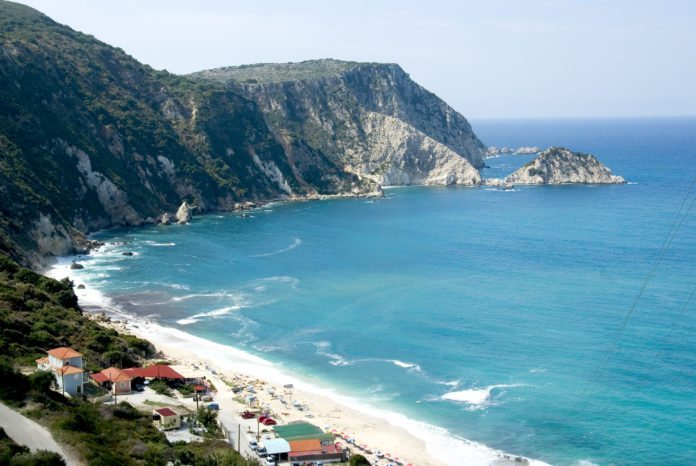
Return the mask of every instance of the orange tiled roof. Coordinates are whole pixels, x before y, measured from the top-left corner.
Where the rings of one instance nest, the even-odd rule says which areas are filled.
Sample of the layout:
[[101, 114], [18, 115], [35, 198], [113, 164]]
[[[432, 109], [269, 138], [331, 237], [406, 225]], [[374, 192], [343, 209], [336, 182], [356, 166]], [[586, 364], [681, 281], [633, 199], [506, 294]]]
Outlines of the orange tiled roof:
[[111, 367], [100, 371], [106, 378], [108, 380], [112, 382], [122, 382], [131, 381], [132, 377], [129, 376], [120, 369], [115, 367]]
[[59, 368], [54, 368], [53, 370], [58, 373], [62, 373], [63, 375], [67, 375], [79, 373], [83, 373], [84, 371], [83, 370], [79, 368], [74, 366], [67, 365]]
[[305, 440], [289, 441], [292, 453], [296, 453], [308, 451], [313, 451], [317, 450], [322, 451], [321, 442], [317, 439], [309, 439]]
[[35, 360], [37, 364], [42, 365], [44, 365], [48, 363], [48, 357], [43, 357]]
[[52, 356], [58, 359], [62, 360], [75, 357], [82, 357], [82, 354], [76, 351], [71, 348], [65, 347], [59, 347], [61, 348], [50, 349], [47, 353]]

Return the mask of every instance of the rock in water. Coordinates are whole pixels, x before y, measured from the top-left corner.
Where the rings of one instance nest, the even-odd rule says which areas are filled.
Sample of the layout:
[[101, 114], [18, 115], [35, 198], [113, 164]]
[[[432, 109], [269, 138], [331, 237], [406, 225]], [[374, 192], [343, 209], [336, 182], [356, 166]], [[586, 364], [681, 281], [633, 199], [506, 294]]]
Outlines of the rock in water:
[[171, 223], [171, 219], [169, 214], [167, 213], [163, 213], [160, 219], [160, 223], [165, 225], [169, 225]]
[[178, 224], [183, 224], [187, 223], [191, 220], [192, 214], [192, 208], [185, 200], [179, 208], [176, 214], [176, 219]]
[[506, 183], [517, 184], [616, 184], [625, 183], [624, 178], [612, 174], [611, 170], [601, 163], [592, 155], [573, 151], [560, 147], [551, 147], [540, 154], [534, 159], [504, 179]]
[[72, 262], [70, 266], [70, 269], [75, 270], [84, 269], [84, 266], [81, 264], [76, 262]]

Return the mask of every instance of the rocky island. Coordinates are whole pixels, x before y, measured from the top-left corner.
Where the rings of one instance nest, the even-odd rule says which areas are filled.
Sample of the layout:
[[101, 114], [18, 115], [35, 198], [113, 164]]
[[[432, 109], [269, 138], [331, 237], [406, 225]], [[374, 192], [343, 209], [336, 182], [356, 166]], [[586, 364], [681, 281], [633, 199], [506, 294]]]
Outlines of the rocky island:
[[577, 152], [561, 147], [550, 147], [541, 153], [534, 159], [502, 180], [498, 179], [486, 179], [486, 185], [529, 185], [552, 184], [618, 184], [625, 183], [624, 177], [613, 175], [610, 169], [597, 160], [593, 155]]

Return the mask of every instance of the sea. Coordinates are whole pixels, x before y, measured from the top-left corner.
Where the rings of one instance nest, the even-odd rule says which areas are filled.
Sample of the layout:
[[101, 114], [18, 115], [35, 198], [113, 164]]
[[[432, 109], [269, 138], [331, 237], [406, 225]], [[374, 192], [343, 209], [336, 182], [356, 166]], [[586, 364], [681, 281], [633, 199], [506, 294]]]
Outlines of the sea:
[[[429, 451], [453, 465], [494, 463], [486, 448], [558, 465], [696, 465], [696, 182], [696, 118], [642, 118], [638, 119], [472, 120], [474, 131], [488, 146], [560, 146], [591, 153], [629, 183], [621, 185], [530, 186], [504, 190], [487, 187], [404, 187], [385, 189], [385, 198], [273, 203], [246, 213], [198, 215], [190, 224], [109, 230], [93, 235], [107, 245], [89, 255], [77, 258], [86, 268], [72, 272], [75, 284], [83, 284], [125, 315], [141, 318], [260, 357], [286, 373], [310, 380], [376, 413], [392, 413], [426, 439]], [[506, 155], [488, 159], [482, 176], [503, 177], [530, 160], [534, 155]]]

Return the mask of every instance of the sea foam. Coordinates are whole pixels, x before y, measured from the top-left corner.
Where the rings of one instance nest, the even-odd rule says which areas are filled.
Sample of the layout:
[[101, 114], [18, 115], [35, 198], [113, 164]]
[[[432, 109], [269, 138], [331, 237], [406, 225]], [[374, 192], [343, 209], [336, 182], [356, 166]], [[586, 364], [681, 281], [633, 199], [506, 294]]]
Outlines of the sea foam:
[[492, 398], [492, 394], [494, 390], [506, 388], [511, 388], [523, 386], [522, 384], [497, 384], [479, 388], [472, 388], [463, 390], [448, 392], [441, 396], [442, 400], [452, 401], [465, 403], [469, 409], [473, 410], [486, 408], [490, 403]]

